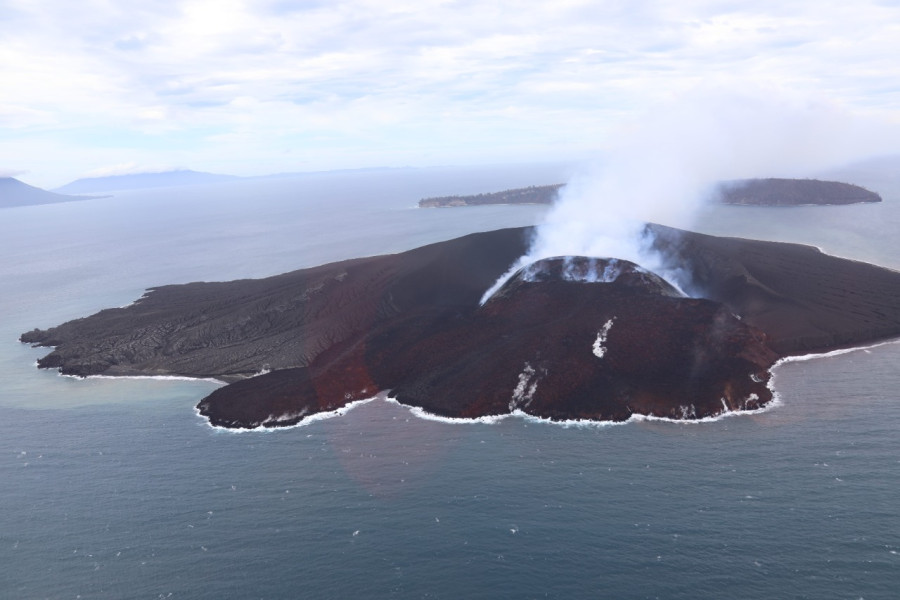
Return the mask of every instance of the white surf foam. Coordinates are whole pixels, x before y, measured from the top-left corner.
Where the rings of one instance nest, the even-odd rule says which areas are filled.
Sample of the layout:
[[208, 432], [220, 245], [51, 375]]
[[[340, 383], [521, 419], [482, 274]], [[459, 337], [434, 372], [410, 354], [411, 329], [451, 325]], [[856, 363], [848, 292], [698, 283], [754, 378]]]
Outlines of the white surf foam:
[[693, 425], [717, 422], [727, 418], [762, 414], [783, 405], [773, 393], [773, 400], [758, 409], [747, 409], [725, 410], [717, 414], [695, 419], [679, 419], [649, 415], [633, 414], [625, 423], [646, 421], [661, 422], [667, 422], [677, 424]]
[[142, 296], [126, 304], [118, 307], [124, 309], [135, 305], [146, 299], [153, 290], [150, 290], [145, 292]]
[[803, 355], [785, 357], [773, 364], [772, 369], [776, 368], [782, 364], [792, 362], [801, 362], [805, 361], [832, 357], [859, 351], [867, 351], [876, 348], [900, 343], [900, 338], [898, 338], [869, 345], [853, 347], [835, 350], [823, 353], [814, 353]]
[[713, 423], [729, 417], [761, 414], [781, 405], [780, 401], [773, 396], [773, 400], [763, 407], [756, 409], [750, 409], [728, 410], [718, 414], [701, 418], [687, 419], [664, 417], [634, 413], [625, 421], [580, 419], [554, 420], [529, 414], [517, 409], [509, 413], [472, 418], [445, 417], [430, 413], [421, 408], [404, 404], [393, 398], [388, 397], [384, 400], [408, 409], [414, 416], [427, 420], [452, 424], [496, 424], [508, 418], [518, 418], [530, 423], [544, 424], [558, 426], [565, 428], [590, 428], [616, 426], [645, 421], [666, 422], [677, 424], [692, 424]]
[[795, 362], [803, 362], [813, 360], [829, 358], [860, 351], [868, 353], [871, 349], [900, 343], [900, 339], [893, 339], [869, 345], [840, 349], [823, 353], [813, 353], [802, 355], [785, 357], [775, 362], [770, 369], [771, 376], [767, 384], [768, 389], [773, 393], [773, 401], [768, 405], [782, 405], [781, 397], [775, 386], [778, 368], [785, 364]]
[[[222, 431], [235, 434], [253, 432], [257, 433], [283, 431], [305, 427], [313, 423], [345, 415], [355, 408], [373, 401], [379, 398], [379, 396], [375, 396], [370, 398], [358, 400], [350, 403], [332, 411], [317, 413], [303, 419], [297, 423], [291, 425], [279, 426], [261, 426], [253, 428], [232, 428], [213, 425], [207, 418], [200, 414], [198, 407], [195, 404], [194, 409], [195, 414], [202, 419], [207, 426], [217, 431]], [[270, 414], [270, 420], [289, 420], [301, 414], [299, 413], [282, 415], [276, 418]]]
[[174, 381], [192, 381], [190, 382], [200, 381], [214, 383], [226, 386], [227, 382], [214, 378], [205, 378], [184, 376], [164, 375], [91, 375], [85, 377], [58, 372], [58, 376], [81, 380], [88, 379], [113, 380], [151, 380]]
[[396, 399], [388, 396], [383, 399], [387, 402], [406, 408], [413, 415], [424, 420], [440, 422], [451, 424], [495, 424], [507, 418], [511, 417], [515, 413], [508, 413], [497, 415], [491, 415], [474, 418], [469, 418], [447, 417], [430, 413], [420, 407], [403, 404]]
[[[195, 413], [211, 428], [234, 433], [255, 432], [270, 432], [304, 427], [312, 423], [344, 415], [355, 407], [380, 399], [405, 408], [415, 417], [426, 420], [456, 425], [481, 424], [494, 425], [510, 418], [518, 418], [530, 423], [546, 424], [567, 428], [593, 428], [625, 425], [630, 423], [647, 422], [661, 422], [682, 425], [695, 425], [719, 422], [724, 419], [734, 417], [758, 415], [771, 411], [784, 405], [780, 395], [775, 388], [775, 371], [781, 364], [833, 357], [857, 351], [867, 351], [873, 348], [900, 343], [900, 338], [870, 345], [784, 358], [774, 363], [770, 370], [772, 374], [767, 384], [773, 396], [771, 401], [761, 407], [754, 409], [739, 409], [731, 410], [723, 401], [723, 411], [717, 414], [698, 418], [676, 418], [634, 413], [625, 421], [578, 419], [555, 420], [528, 414], [518, 408], [506, 414], [489, 415], [473, 418], [447, 417], [431, 413], [420, 407], [407, 405], [392, 397], [383, 393], [370, 398], [352, 402], [338, 409], [309, 416], [298, 423], [290, 426], [246, 428], [226, 428], [213, 425], [194, 408]], [[689, 409], [682, 406], [682, 415], [691, 414]], [[283, 415], [285, 421], [293, 415]], [[93, 377], [117, 378], [106, 376]], [[178, 378], [194, 380], [190, 378]]]

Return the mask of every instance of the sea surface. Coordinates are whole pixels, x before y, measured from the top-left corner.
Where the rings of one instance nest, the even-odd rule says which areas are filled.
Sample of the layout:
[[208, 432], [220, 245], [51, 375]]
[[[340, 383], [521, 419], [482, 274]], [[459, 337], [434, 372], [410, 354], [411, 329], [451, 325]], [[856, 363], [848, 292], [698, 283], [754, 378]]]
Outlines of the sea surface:
[[[0, 210], [0, 598], [659, 598], [704, 599], [735, 598], [886, 599], [900, 597], [900, 344], [886, 344], [835, 356], [784, 363], [774, 370], [778, 405], [765, 412], [700, 423], [639, 422], [566, 428], [512, 417], [493, 424], [452, 424], [416, 418], [406, 408], [378, 398], [338, 417], [280, 431], [235, 433], [211, 428], [192, 409], [216, 384], [212, 382], [146, 379], [73, 379], [33, 368], [36, 359], [48, 351], [17, 343], [19, 333], [129, 303], [156, 284], [264, 276], [350, 257], [395, 252], [481, 230], [538, 223], [544, 207], [506, 206], [416, 210], [420, 197], [479, 192], [565, 180], [563, 166], [345, 172], [204, 186], [122, 192], [108, 199]], [[900, 269], [900, 184], [887, 175], [860, 182], [884, 195], [880, 205], [782, 208], [712, 207], [700, 215], [696, 229], [711, 233], [814, 244], [834, 254]]]

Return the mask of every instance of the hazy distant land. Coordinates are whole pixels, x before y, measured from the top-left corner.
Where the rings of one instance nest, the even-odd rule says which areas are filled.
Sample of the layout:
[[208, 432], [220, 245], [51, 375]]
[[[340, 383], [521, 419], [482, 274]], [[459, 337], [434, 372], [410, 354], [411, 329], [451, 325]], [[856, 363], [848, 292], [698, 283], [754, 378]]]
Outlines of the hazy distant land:
[[53, 190], [65, 193], [106, 192], [183, 186], [206, 185], [250, 180], [269, 179], [281, 179], [330, 175], [338, 173], [361, 173], [373, 171], [393, 171], [397, 168], [372, 168], [370, 169], [354, 169], [323, 171], [295, 172], [284, 172], [264, 175], [248, 176], [227, 175], [184, 169], [81, 178]]
[[62, 193], [85, 193], [108, 192], [124, 190], [220, 183], [238, 180], [237, 176], [208, 173], [189, 170], [175, 170], [163, 172], [126, 174], [97, 177], [81, 178], [53, 190]]
[[[813, 179], [792, 179], [766, 178], [737, 180], [720, 183], [715, 189], [712, 200], [719, 203], [735, 205], [772, 206], [828, 205], [880, 202], [882, 197], [858, 185], [834, 181], [824, 181]], [[417, 205], [422, 208], [473, 206], [492, 204], [552, 204], [565, 184], [550, 185], [511, 189], [498, 192], [473, 195], [456, 195], [421, 199]]]
[[[249, 178], [187, 170], [175, 170], [162, 172], [126, 174], [78, 179], [51, 191], [30, 186], [12, 178], [0, 178], [0, 208], [6, 207], [74, 201], [97, 197], [85, 195], [126, 190], [225, 183]], [[767, 178], [738, 180], [722, 182], [715, 186], [711, 198], [713, 202], [735, 205], [768, 206], [830, 205], [881, 202], [881, 196], [858, 185], [834, 181], [825, 181], [814, 179], [789, 179]], [[566, 184], [558, 183], [468, 195], [453, 195], [424, 198], [418, 201], [419, 208], [438, 208], [506, 204], [553, 204]], [[282, 173], [251, 178], [258, 179], [310, 176], [318, 173]]]
[[92, 196], [67, 195], [52, 192], [27, 184], [11, 177], [1, 177], [0, 182], [0, 208], [8, 208], [22, 206], [53, 204], [85, 200], [98, 197]]

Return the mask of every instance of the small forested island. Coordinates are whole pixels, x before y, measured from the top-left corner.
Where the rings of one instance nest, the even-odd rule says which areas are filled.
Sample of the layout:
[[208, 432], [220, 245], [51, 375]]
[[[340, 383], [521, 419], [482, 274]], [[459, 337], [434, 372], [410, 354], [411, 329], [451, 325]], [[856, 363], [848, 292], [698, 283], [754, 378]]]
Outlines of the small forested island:
[[[793, 179], [765, 178], [761, 179], [745, 179], [721, 182], [714, 187], [712, 198], [714, 202], [731, 205], [768, 206], [835, 205], [862, 203], [881, 202], [881, 196], [858, 185], [840, 182], [811, 179]], [[449, 196], [421, 199], [418, 204], [420, 208], [471, 206], [493, 204], [552, 204], [565, 184], [544, 185], [466, 196]]]
[[106, 309], [92, 316], [21, 334], [21, 342], [56, 348], [37, 363], [70, 375], [175, 375], [218, 378], [229, 383], [198, 402], [199, 412], [213, 425], [230, 428], [286, 427], [384, 391], [403, 403], [441, 416], [467, 418], [522, 413], [553, 420], [580, 419], [622, 421], [638, 414], [677, 419], [693, 419], [762, 407], [772, 400], [769, 369], [782, 357], [828, 351], [900, 336], [900, 272], [830, 256], [810, 246], [711, 236], [648, 224], [656, 248], [686, 275], [686, 287], [698, 297], [687, 297], [653, 273], [614, 257], [556, 257], [524, 266], [482, 305], [480, 296], [527, 251], [532, 229], [517, 228], [474, 234], [397, 254], [343, 261], [263, 279], [156, 287], [128, 307]]
[[810, 179], [792, 179], [767, 178], [763, 179], [748, 179], [723, 182], [718, 185], [715, 196], [720, 203], [735, 205], [776, 206], [827, 205], [838, 205], [881, 202], [881, 197], [876, 193], [857, 185], [841, 182]]
[[493, 193], [484, 193], [466, 196], [449, 196], [421, 199], [417, 205], [421, 208], [472, 206], [494, 204], [550, 204], [556, 199], [558, 192], [565, 184], [552, 184], [554, 185], [534, 186], [522, 188], [511, 189]]

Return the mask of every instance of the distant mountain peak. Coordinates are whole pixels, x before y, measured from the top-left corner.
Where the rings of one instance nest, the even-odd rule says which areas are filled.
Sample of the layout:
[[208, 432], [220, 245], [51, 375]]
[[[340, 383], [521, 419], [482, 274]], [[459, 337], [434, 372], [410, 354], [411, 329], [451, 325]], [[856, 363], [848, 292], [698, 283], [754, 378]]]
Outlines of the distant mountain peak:
[[93, 196], [77, 196], [54, 193], [25, 183], [12, 177], [0, 177], [0, 208], [6, 208], [22, 206], [50, 204], [84, 200], [91, 198]]
[[73, 193], [108, 192], [125, 190], [219, 183], [238, 179], [237, 176], [217, 174], [195, 171], [187, 169], [178, 169], [169, 171], [125, 174], [105, 176], [81, 178], [55, 189], [56, 192]]

